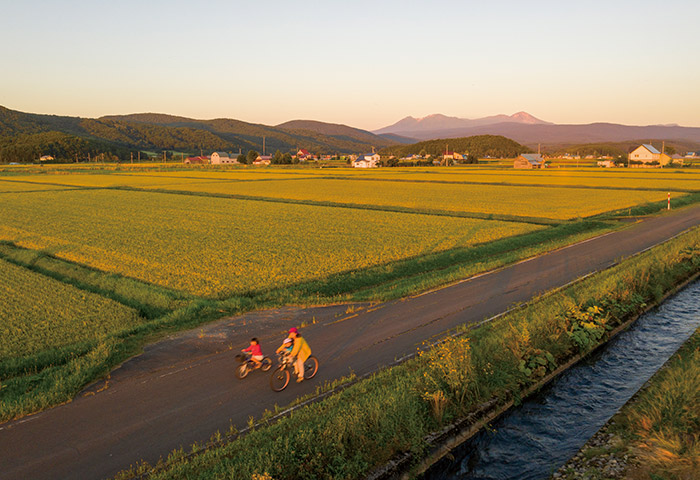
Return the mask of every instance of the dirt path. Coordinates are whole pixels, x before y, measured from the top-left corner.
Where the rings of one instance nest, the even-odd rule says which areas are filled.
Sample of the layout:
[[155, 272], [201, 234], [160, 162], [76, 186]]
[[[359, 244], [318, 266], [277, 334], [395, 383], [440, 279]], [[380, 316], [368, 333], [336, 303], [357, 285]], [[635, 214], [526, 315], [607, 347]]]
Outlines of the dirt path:
[[[595, 270], [604, 269], [623, 258], [657, 244], [700, 223], [700, 205], [641, 221], [622, 231], [608, 234], [425, 294], [379, 305], [335, 306], [304, 309], [289, 308], [252, 313], [228, 319], [177, 336], [147, 347], [144, 353], [116, 369], [106, 382], [98, 382], [71, 403], [0, 426], [0, 476], [4, 479], [88, 479], [109, 477], [141, 459], [154, 462], [176, 448], [207, 440], [218, 430], [226, 432], [231, 424], [242, 429], [251, 416], [258, 418], [265, 409], [285, 405], [300, 395], [314, 392], [317, 386], [352, 372], [361, 375], [391, 363], [397, 358], [415, 351], [424, 340], [430, 339], [457, 325], [484, 320], [546, 291], [568, 283]], [[235, 353], [247, 345], [251, 336], [260, 337], [264, 352], [271, 354], [290, 326], [297, 326], [307, 324], [302, 331], [322, 365], [314, 380], [289, 386], [283, 393], [273, 393], [269, 387], [269, 374], [254, 372], [242, 382], [234, 378]]]

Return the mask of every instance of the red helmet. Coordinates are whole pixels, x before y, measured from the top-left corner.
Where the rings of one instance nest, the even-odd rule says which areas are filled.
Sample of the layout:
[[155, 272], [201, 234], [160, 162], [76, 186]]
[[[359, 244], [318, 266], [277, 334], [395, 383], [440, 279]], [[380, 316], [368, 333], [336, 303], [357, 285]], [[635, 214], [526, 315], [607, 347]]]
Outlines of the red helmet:
[[298, 331], [296, 327], [292, 327], [291, 329], [290, 327], [289, 333], [293, 333], [298, 334]]

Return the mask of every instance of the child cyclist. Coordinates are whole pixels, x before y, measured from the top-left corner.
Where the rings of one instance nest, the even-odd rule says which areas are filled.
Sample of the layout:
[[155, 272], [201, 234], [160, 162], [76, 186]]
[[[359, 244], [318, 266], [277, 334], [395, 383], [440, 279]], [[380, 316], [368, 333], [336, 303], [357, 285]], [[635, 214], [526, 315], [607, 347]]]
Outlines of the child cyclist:
[[251, 358], [256, 365], [256, 368], [259, 368], [262, 364], [263, 356], [262, 352], [261, 347], [257, 338], [252, 338], [250, 342], [250, 346], [247, 348], [240, 351], [244, 352], [248, 352], [251, 354]]
[[293, 341], [291, 338], [287, 337], [288, 338], [285, 338], [282, 344], [276, 351], [277, 354], [281, 354], [285, 356], [286, 356], [290, 355], [293, 349]]

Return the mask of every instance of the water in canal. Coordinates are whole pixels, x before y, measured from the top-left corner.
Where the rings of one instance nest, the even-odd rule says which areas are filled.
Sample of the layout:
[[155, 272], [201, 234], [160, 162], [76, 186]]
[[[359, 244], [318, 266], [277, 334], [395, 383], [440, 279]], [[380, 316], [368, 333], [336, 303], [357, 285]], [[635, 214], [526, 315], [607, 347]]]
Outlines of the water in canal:
[[548, 386], [471, 439], [453, 451], [454, 460], [443, 459], [432, 467], [423, 477], [428, 480], [505, 479], [531, 480], [547, 478], [577, 452], [596, 431], [601, 428], [692, 334], [700, 324], [700, 281], [695, 281], [655, 309], [645, 314], [628, 330], [619, 335], [601, 350], [585, 361], [567, 371]]

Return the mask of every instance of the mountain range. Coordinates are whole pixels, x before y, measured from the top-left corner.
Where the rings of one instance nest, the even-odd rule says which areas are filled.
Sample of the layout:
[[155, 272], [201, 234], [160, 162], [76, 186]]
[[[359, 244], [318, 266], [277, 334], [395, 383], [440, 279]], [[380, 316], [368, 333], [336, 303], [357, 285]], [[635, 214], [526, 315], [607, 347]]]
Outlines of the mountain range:
[[411, 116], [406, 117], [392, 125], [374, 131], [375, 134], [393, 134], [404, 135], [409, 137], [422, 138], [424, 132], [433, 132], [457, 130], [502, 123], [535, 124], [550, 124], [552, 123], [543, 121], [525, 112], [519, 112], [512, 115], [498, 115], [474, 119], [470, 119], [446, 116], [441, 114], [435, 114], [420, 118], [415, 118]]
[[96, 119], [19, 112], [0, 106], [0, 163], [33, 161], [46, 153], [62, 160], [88, 158], [103, 153], [125, 160], [138, 151], [156, 153], [171, 151], [195, 154], [223, 151], [234, 153], [252, 150], [269, 153], [277, 151], [291, 152], [304, 148], [315, 153], [360, 153], [423, 140], [460, 138], [487, 135], [506, 137], [534, 149], [540, 144], [560, 147], [564, 145], [611, 142], [683, 141], [682, 148], [700, 150], [700, 128], [670, 125], [631, 126], [608, 123], [595, 123], [584, 125], [559, 125], [539, 119], [525, 112], [508, 115], [497, 115], [475, 119], [456, 118], [438, 114], [422, 118], [407, 117], [394, 124], [372, 132], [348, 126], [308, 120], [294, 120], [274, 126], [250, 123], [229, 118], [202, 120], [156, 113], [104, 116]]
[[574, 144], [656, 139], [677, 140], [700, 142], [700, 128], [669, 125], [630, 126], [610, 123], [596, 123], [577, 125], [564, 125], [543, 121], [525, 112], [519, 112], [512, 115], [498, 115], [475, 119], [466, 119], [436, 114], [421, 118], [407, 117], [392, 125], [373, 131], [377, 135], [395, 135], [412, 138], [417, 141], [441, 138], [457, 138], [488, 134], [504, 136], [526, 145], [549, 144]]

